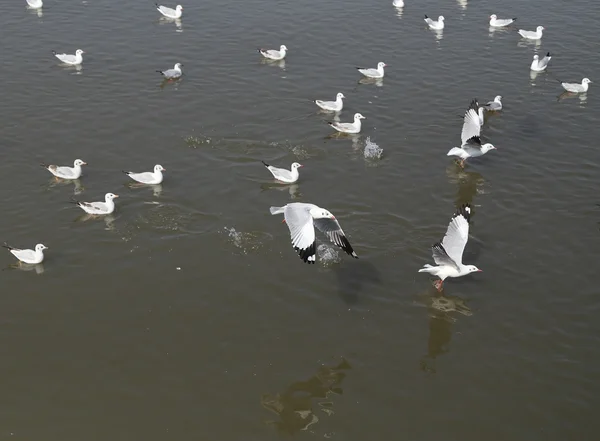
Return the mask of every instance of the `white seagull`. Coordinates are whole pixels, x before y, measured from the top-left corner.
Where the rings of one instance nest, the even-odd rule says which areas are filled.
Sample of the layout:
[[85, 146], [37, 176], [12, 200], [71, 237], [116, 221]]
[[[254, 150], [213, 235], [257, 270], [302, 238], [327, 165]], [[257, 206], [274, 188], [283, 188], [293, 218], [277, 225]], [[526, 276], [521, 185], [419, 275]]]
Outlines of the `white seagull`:
[[470, 157], [478, 157], [483, 155], [489, 151], [496, 148], [491, 143], [481, 144], [480, 135], [481, 126], [478, 111], [479, 107], [477, 101], [473, 99], [465, 114], [461, 135], [461, 147], [453, 147], [447, 154], [447, 156], [456, 156], [461, 158], [460, 165], [463, 168], [465, 160]]
[[337, 93], [335, 101], [329, 101], [315, 100], [316, 105], [322, 109], [326, 111], [340, 112], [343, 107], [343, 100], [345, 97], [343, 93]]
[[335, 217], [328, 210], [321, 208], [316, 205], [307, 203], [291, 203], [281, 207], [271, 207], [270, 211], [272, 215], [284, 213], [284, 222], [287, 223], [291, 236], [292, 244], [302, 260], [306, 263], [315, 264], [316, 242], [314, 226], [325, 234], [331, 242], [340, 247], [348, 254], [355, 258], [358, 258]]
[[399, 8], [404, 7], [404, 1], [402, 0], [393, 0], [393, 6]]
[[4, 243], [3, 247], [9, 249], [12, 254], [21, 262], [28, 264], [39, 264], [44, 260], [44, 256], [43, 251], [49, 248], [42, 244], [38, 244], [35, 246], [35, 250], [27, 249], [18, 249], [10, 246]]
[[546, 69], [551, 58], [550, 52], [548, 52], [545, 57], [540, 60], [538, 55], [536, 54], [534, 55], [532, 63], [530, 68], [532, 71], [539, 72], [546, 70]]
[[439, 16], [437, 21], [433, 20], [426, 15], [425, 16], [424, 20], [432, 30], [440, 30], [444, 29], [444, 18], [443, 16]]
[[74, 167], [52, 165], [42, 164], [40, 165], [49, 171], [55, 176], [59, 178], [71, 180], [79, 179], [82, 173], [81, 165], [87, 165], [87, 163], [77, 158], [74, 162]]
[[173, 68], [174, 69], [170, 69], [163, 71], [158, 70], [155, 72], [161, 73], [162, 76], [166, 79], [177, 79], [181, 77], [182, 75], [182, 71], [181, 67], [184, 66], [180, 63], [176, 63]]
[[84, 202], [73, 200], [71, 202], [83, 209], [86, 213], [94, 215], [103, 215], [110, 214], [115, 210], [114, 198], [118, 198], [119, 196], [110, 192], [105, 195], [105, 202]]
[[483, 271], [472, 265], [464, 265], [462, 262], [463, 253], [468, 239], [471, 208], [470, 204], [463, 204], [453, 216], [451, 220], [446, 233], [441, 242], [435, 243], [432, 247], [432, 252], [433, 258], [437, 266], [426, 264], [423, 268], [418, 270], [418, 272], [426, 272], [438, 277], [440, 280], [435, 282], [435, 287], [441, 292], [444, 280], [448, 277], [460, 277], [473, 272], [479, 272]]
[[584, 78], [581, 83], [582, 84], [576, 83], [570, 83], [562, 82], [561, 84], [564, 89], [569, 92], [576, 93], [582, 93], [587, 92], [589, 87], [589, 83], [593, 82], [587, 78]]
[[518, 30], [518, 32], [522, 37], [527, 39], [538, 40], [542, 38], [543, 30], [545, 30], [546, 29], [542, 26], [538, 26], [535, 31], [529, 31], [521, 29]]
[[28, 5], [31, 9], [38, 9], [42, 8], [43, 4], [43, 1], [41, 0], [26, 0]]
[[359, 113], [354, 114], [354, 119], [353, 123], [328, 122], [329, 125], [340, 133], [356, 134], [361, 131], [361, 120], [366, 118]]
[[275, 179], [285, 183], [295, 183], [299, 178], [299, 168], [304, 166], [296, 162], [292, 163], [291, 170], [289, 170], [272, 166], [263, 161], [262, 162], [266, 168], [271, 172]]
[[260, 48], [256, 50], [264, 57], [271, 60], [281, 60], [285, 58], [288, 49], [285, 45], [281, 45], [279, 50], [272, 49], [268, 50]]
[[503, 106], [501, 100], [502, 100], [502, 96], [496, 96], [493, 101], [490, 101], [482, 108], [488, 111], [498, 111], [502, 110]]
[[167, 170], [158, 164], [154, 166], [154, 172], [148, 172], [136, 173], [129, 171], [122, 171], [132, 179], [138, 182], [143, 184], [154, 185], [162, 183], [163, 179], [163, 175], [162, 172]]
[[489, 25], [492, 27], [503, 27], [507, 26], [511, 24], [515, 21], [517, 20], [517, 18], [505, 19], [498, 19], [496, 15], [492, 14], [490, 17]]
[[384, 69], [387, 65], [383, 62], [379, 62], [377, 66], [377, 68], [365, 68], [357, 67], [357, 70], [363, 75], [368, 78], [383, 78], [384, 76]]
[[82, 54], [86, 53], [82, 49], [77, 49], [75, 55], [63, 53], [59, 55], [56, 51], [52, 51], [53, 55], [57, 58], [62, 62], [69, 65], [78, 65], [82, 64], [83, 60]]
[[164, 16], [171, 19], [177, 19], [181, 18], [182, 14], [183, 8], [181, 5], [177, 5], [175, 9], [160, 5], [156, 2], [156, 9]]

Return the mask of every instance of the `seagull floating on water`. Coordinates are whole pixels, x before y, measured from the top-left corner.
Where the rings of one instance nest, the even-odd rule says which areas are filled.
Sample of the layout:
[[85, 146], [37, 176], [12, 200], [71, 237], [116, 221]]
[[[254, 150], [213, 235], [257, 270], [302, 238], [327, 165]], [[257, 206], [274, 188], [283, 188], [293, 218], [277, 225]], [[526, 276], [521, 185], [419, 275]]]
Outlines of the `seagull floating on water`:
[[343, 100], [346, 97], [341, 93], [337, 93], [335, 101], [329, 101], [315, 100], [316, 105], [322, 109], [327, 111], [340, 112], [343, 107]]
[[482, 108], [488, 111], [499, 111], [503, 109], [502, 102], [501, 103], [502, 96], [496, 96], [493, 101], [490, 101]]
[[176, 63], [173, 68], [174, 69], [170, 69], [163, 71], [158, 70], [155, 72], [161, 73], [165, 79], [177, 79], [181, 77], [182, 75], [182, 71], [181, 67], [184, 66], [180, 63]]
[[461, 136], [462, 147], [453, 147], [447, 154], [447, 156], [456, 156], [461, 158], [459, 165], [464, 168], [464, 163], [467, 158], [481, 156], [491, 150], [496, 149], [491, 143], [481, 144], [480, 133], [481, 128], [480, 119], [478, 112], [479, 107], [477, 101], [473, 99], [465, 114]]
[[42, 263], [44, 259], [44, 255], [43, 251], [49, 248], [42, 244], [38, 244], [35, 246], [35, 250], [27, 249], [19, 249], [12, 247], [5, 243], [4, 243], [3, 247], [8, 249], [19, 261], [28, 264], [37, 264]]
[[154, 185], [162, 183], [163, 179], [162, 171], [167, 171], [160, 165], [158, 164], [154, 166], [154, 172], [148, 172], [136, 173], [129, 171], [122, 171], [132, 179], [138, 182], [143, 184]]
[[503, 27], [507, 26], [511, 24], [515, 21], [517, 20], [517, 18], [505, 19], [498, 19], [496, 15], [492, 14], [490, 17], [489, 25], [492, 27]]
[[285, 58], [288, 49], [285, 45], [281, 45], [279, 50], [272, 49], [268, 50], [260, 48], [256, 50], [264, 57], [271, 60], [281, 60]]
[[587, 92], [589, 87], [589, 83], [593, 82], [587, 78], [583, 78], [581, 84], [577, 83], [571, 83], [561, 82], [562, 87], [567, 91], [569, 92], [576, 93], [582, 93]]
[[521, 29], [518, 30], [518, 32], [522, 37], [527, 39], [538, 40], [542, 38], [543, 30], [545, 30], [546, 29], [542, 26], [538, 26], [535, 31], [529, 31]]
[[39, 9], [43, 7], [43, 1], [41, 0], [26, 0], [26, 1], [28, 5], [31, 9]]
[[546, 70], [546, 69], [551, 58], [550, 52], [548, 52], [545, 57], [540, 60], [539, 55], [535, 54], [530, 68], [532, 71], [539, 72]]
[[365, 68], [357, 67], [357, 70], [363, 75], [368, 78], [383, 78], [384, 76], [384, 69], [387, 65], [383, 62], [379, 62], [377, 66], [377, 68]]
[[75, 55], [63, 53], [59, 55], [56, 51], [52, 51], [53, 55], [57, 58], [62, 62], [69, 65], [81, 65], [83, 61], [82, 54], [86, 53], [82, 49], [77, 49]]
[[183, 8], [181, 5], [177, 5], [175, 9], [160, 5], [156, 2], [156, 9], [164, 16], [171, 19], [177, 19], [181, 18], [182, 14]]
[[359, 113], [354, 114], [354, 122], [352, 123], [328, 122], [329, 125], [339, 132], [343, 133], [354, 134], [358, 134], [361, 130], [361, 120], [366, 118]]
[[435, 243], [432, 247], [432, 252], [433, 258], [437, 266], [427, 264], [417, 272], [426, 272], [431, 274], [441, 279], [435, 283], [435, 287], [441, 292], [444, 280], [448, 277], [460, 277], [473, 272], [479, 272], [483, 271], [472, 265], [464, 265], [462, 262], [463, 253], [468, 239], [471, 208], [470, 204], [463, 204], [456, 212], [453, 216], [450, 222], [445, 235], [441, 242]]
[[299, 168], [304, 166], [296, 162], [292, 163], [291, 170], [289, 170], [272, 166], [263, 161], [262, 162], [265, 167], [271, 172], [275, 179], [285, 183], [295, 183], [299, 178]]
[[316, 255], [316, 248], [315, 227], [325, 234], [331, 242], [340, 247], [348, 254], [355, 258], [358, 258], [336, 218], [327, 210], [316, 205], [308, 203], [291, 203], [281, 207], [271, 207], [270, 211], [272, 215], [284, 213], [284, 222], [287, 223], [291, 236], [293, 248], [298, 252], [301, 259], [306, 263], [315, 263]]
[[71, 180], [79, 179], [82, 173], [81, 165], [87, 165], [87, 163], [77, 158], [74, 162], [74, 167], [52, 165], [42, 164], [40, 165], [45, 168], [49, 171], [55, 176], [59, 178]]
[[444, 29], [444, 18], [443, 16], [439, 16], [437, 21], [433, 20], [426, 15], [424, 16], [424, 20], [432, 30], [440, 30]]
[[104, 215], [113, 213], [115, 208], [114, 199], [119, 197], [118, 195], [111, 193], [107, 193], [105, 196], [105, 202], [84, 202], [73, 200], [71, 202], [83, 209], [86, 213], [94, 215]]

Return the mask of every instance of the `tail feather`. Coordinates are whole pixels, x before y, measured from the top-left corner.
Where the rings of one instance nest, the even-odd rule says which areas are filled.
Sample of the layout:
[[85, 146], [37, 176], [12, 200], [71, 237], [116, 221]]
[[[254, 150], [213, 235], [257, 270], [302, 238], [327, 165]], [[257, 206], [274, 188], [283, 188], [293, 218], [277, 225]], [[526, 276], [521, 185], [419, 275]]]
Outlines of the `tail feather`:
[[2, 247], [6, 248], [10, 250], [13, 250], [14, 248], [10, 246], [5, 242], [4, 242], [2, 246]]
[[128, 175], [133, 172], [129, 171], [127, 171], [123, 170], [121, 171], [127, 175]]
[[283, 207], [270, 207], [270, 213], [273, 215], [280, 214], [284, 213], [285, 206]]
[[512, 18], [513, 21], [516, 21], [517, 19], [517, 17]]
[[40, 163], [40, 167], [41, 165], [42, 167], [47, 169], [49, 166], [49, 165], [44, 163]]
[[424, 18], [427, 19], [429, 18], [428, 15], [424, 15]]
[[268, 168], [269, 166], [270, 168], [270, 165], [264, 161], [260, 161], [264, 164], [264, 166]]
[[156, 72], [161, 73], [159, 74], [164, 75], [164, 72], [159, 70], [156, 70]]
[[51, 52], [53, 55], [57, 55], [57, 52], [55, 50], [51, 50]]
[[419, 269], [418, 272], [423, 272], [432, 273], [438, 268], [429, 264], [426, 264], [422, 267], [424, 268]]
[[457, 147], [453, 147], [447, 154], [447, 156], [461, 156], [461, 154], [463, 151], [461, 148]]
[[71, 203], [79, 206], [80, 205], [80, 201], [77, 200], [72, 197], [71, 197], [69, 201], [69, 203]]

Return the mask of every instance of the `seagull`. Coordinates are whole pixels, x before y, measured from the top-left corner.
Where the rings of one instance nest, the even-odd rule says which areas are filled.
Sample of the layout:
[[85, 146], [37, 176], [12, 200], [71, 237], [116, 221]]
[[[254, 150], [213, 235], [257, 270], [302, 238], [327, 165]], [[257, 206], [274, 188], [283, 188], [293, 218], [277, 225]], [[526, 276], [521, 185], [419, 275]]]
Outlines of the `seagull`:
[[182, 76], [182, 72], [181, 67], [184, 66], [180, 63], [176, 63], [173, 68], [174, 69], [170, 69], [163, 71], [158, 70], [155, 72], [161, 73], [165, 79], [177, 79], [181, 77]]
[[35, 250], [27, 249], [18, 249], [10, 246], [4, 243], [3, 247], [9, 249], [12, 254], [21, 262], [28, 264], [40, 264], [44, 259], [43, 249], [44, 250], [49, 248], [42, 244], [38, 244], [35, 246]]
[[279, 50], [272, 49], [268, 50], [260, 48], [256, 50], [264, 57], [271, 60], [281, 60], [285, 58], [287, 50], [288, 50], [286, 46], [285, 45], [281, 45]]
[[346, 97], [341, 93], [337, 93], [335, 101], [329, 101], [315, 100], [316, 105], [322, 109], [326, 111], [330, 111], [337, 112], [341, 111], [343, 107], [343, 102], [342, 100]]
[[384, 76], [384, 69], [387, 65], [383, 62], [379, 62], [376, 69], [372, 68], [363, 68], [357, 67], [357, 70], [363, 75], [368, 78], [383, 78]]
[[479, 272], [483, 271], [472, 265], [463, 265], [462, 260], [464, 249], [468, 240], [471, 206], [468, 204], [463, 204], [456, 212], [453, 216], [450, 222], [446, 233], [441, 242], [435, 243], [432, 247], [432, 252], [433, 258], [437, 266], [426, 264], [423, 268], [418, 270], [418, 272], [426, 272], [434, 275], [441, 279], [435, 282], [435, 287], [441, 292], [444, 280], [448, 277], [460, 277], [473, 272]]
[[528, 31], [521, 29], [518, 30], [518, 32], [522, 37], [527, 39], [538, 40], [542, 38], [542, 34], [545, 29], [543, 26], [538, 26], [535, 31]]
[[316, 242], [314, 226], [325, 234], [331, 242], [340, 247], [348, 254], [355, 258], [358, 258], [335, 217], [327, 210], [310, 203], [291, 203], [281, 207], [271, 207], [270, 211], [272, 215], [284, 213], [284, 222], [287, 223], [291, 236], [293, 247], [305, 263], [315, 263]]
[[52, 51], [53, 55], [57, 58], [62, 62], [69, 65], [78, 65], [82, 64], [83, 60], [82, 56], [85, 52], [81, 49], [77, 49], [75, 55], [63, 53], [59, 55], [56, 51]]
[[393, 6], [399, 8], [403, 7], [404, 5], [404, 1], [402, 0], [393, 0]]
[[164, 16], [171, 19], [177, 19], [181, 18], [182, 14], [183, 8], [181, 5], [177, 5], [175, 9], [160, 5], [156, 2], [156, 7], [159, 12]]
[[490, 17], [489, 25], [492, 27], [504, 27], [509, 25], [518, 19], [516, 17], [511, 19], [498, 19], [496, 15], [492, 14]]
[[275, 179], [285, 183], [295, 183], [299, 178], [299, 173], [298, 168], [302, 167], [304, 166], [296, 162], [292, 163], [291, 167], [291, 171], [282, 168], [278, 168], [270, 165], [263, 161], [262, 162], [266, 168], [271, 172]]
[[361, 119], [367, 119], [359, 113], [354, 114], [354, 122], [352, 123], [328, 122], [329, 125], [339, 132], [351, 134], [358, 134], [361, 130]]
[[127, 175], [134, 180], [140, 183], [145, 184], [153, 185], [162, 183], [163, 179], [162, 171], [167, 171], [160, 165], [158, 164], [154, 166], [154, 172], [148, 172], [136, 173], [129, 171], [122, 171]]
[[502, 102], [501, 103], [502, 96], [496, 96], [493, 101], [488, 102], [483, 108], [484, 109], [488, 111], [499, 111], [503, 109]]
[[42, 8], [43, 4], [43, 1], [41, 0], [26, 0], [29, 7], [33, 9], [38, 9]]
[[444, 29], [444, 18], [443, 16], [439, 16], [437, 21], [435, 21], [430, 18], [429, 18], [426, 14], [424, 19], [425, 21], [431, 29], [436, 30], [440, 30]]
[[114, 199], [119, 197], [118, 195], [111, 193], [107, 193], [105, 196], [105, 202], [84, 202], [73, 200], [71, 202], [83, 209], [86, 213], [94, 215], [104, 215], [113, 213], [115, 208]]
[[569, 92], [576, 93], [583, 93], [587, 92], [589, 87], [589, 83], [593, 82], [587, 78], [584, 78], [581, 83], [582, 84], [576, 83], [570, 83], [562, 82], [561, 84], [564, 89]]
[[539, 61], [539, 56], [536, 54], [534, 55], [532, 63], [530, 68], [532, 71], [539, 72], [546, 70], [546, 69], [551, 58], [550, 52], [548, 52], [544, 58], [540, 60]]
[[55, 176], [59, 178], [71, 180], [79, 179], [82, 173], [81, 165], [87, 165], [87, 163], [77, 158], [74, 162], [74, 167], [52, 165], [42, 164], [40, 165], [49, 171]]
[[447, 156], [456, 156], [462, 159], [461, 160], [459, 166], [464, 167], [465, 160], [470, 157], [478, 157], [483, 155], [489, 151], [489, 150], [496, 149], [491, 143], [481, 144], [480, 134], [481, 126], [478, 111], [479, 107], [477, 101], [473, 99], [465, 114], [461, 135], [462, 147], [453, 147], [447, 154]]

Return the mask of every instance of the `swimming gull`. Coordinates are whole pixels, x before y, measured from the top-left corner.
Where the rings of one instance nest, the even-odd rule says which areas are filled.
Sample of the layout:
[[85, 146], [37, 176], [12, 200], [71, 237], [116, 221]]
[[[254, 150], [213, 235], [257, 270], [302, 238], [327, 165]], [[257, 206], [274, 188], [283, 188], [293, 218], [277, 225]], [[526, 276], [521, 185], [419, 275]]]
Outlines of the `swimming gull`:
[[453, 216], [450, 222], [445, 235], [441, 242], [435, 243], [432, 247], [432, 256], [437, 266], [426, 264], [423, 268], [418, 270], [418, 272], [426, 272], [438, 277], [440, 280], [435, 282], [435, 287], [441, 292], [444, 280], [448, 277], [460, 277], [473, 272], [478, 272], [483, 271], [472, 265], [464, 265], [462, 262], [463, 253], [468, 240], [471, 206], [468, 204], [463, 204], [456, 212]]
[[384, 69], [387, 65], [383, 62], [379, 62], [377, 66], [377, 68], [365, 68], [357, 67], [357, 70], [363, 75], [368, 78], [383, 78], [384, 76]]
[[316, 105], [322, 109], [328, 111], [338, 112], [342, 110], [343, 106], [343, 99], [346, 97], [341, 93], [337, 93], [335, 101], [329, 101], [315, 100]]
[[569, 92], [576, 93], [582, 93], [587, 92], [589, 87], [589, 83], [593, 82], [587, 78], [583, 78], [581, 84], [577, 83], [570, 83], [562, 82], [561, 84], [564, 89]]
[[272, 215], [284, 213], [284, 222], [287, 223], [291, 236], [293, 246], [303, 261], [307, 263], [315, 263], [316, 240], [314, 226], [325, 234], [331, 242], [340, 247], [348, 254], [355, 258], [358, 258], [336, 218], [327, 210], [316, 205], [308, 203], [291, 203], [281, 207], [271, 207], [270, 211]]
[[498, 19], [496, 15], [497, 14], [492, 14], [490, 17], [489, 25], [492, 27], [503, 27], [507, 26], [511, 24], [515, 21], [517, 20], [517, 18], [505, 19]]
[[42, 8], [43, 4], [43, 1], [41, 0], [26, 0], [26, 1], [28, 5], [31, 9], [37, 9]]
[[85, 202], [73, 200], [71, 202], [83, 209], [86, 213], [94, 215], [103, 215], [110, 214], [115, 210], [114, 198], [118, 198], [119, 196], [110, 192], [105, 195], [105, 202]]
[[173, 68], [174, 69], [170, 69], [163, 71], [158, 70], [155, 72], [161, 73], [165, 79], [177, 79], [181, 77], [182, 75], [182, 71], [181, 67], [184, 66], [180, 63], [176, 63]]
[[163, 179], [163, 175], [162, 172], [167, 170], [158, 164], [154, 166], [154, 172], [148, 172], [136, 173], [129, 171], [122, 171], [126, 174], [131, 178], [139, 183], [153, 185], [162, 183]]
[[279, 50], [272, 49], [268, 50], [260, 48], [256, 50], [264, 57], [271, 60], [281, 60], [285, 58], [288, 49], [285, 45], [281, 45]]
[[353, 123], [328, 122], [329, 125], [339, 132], [343, 133], [354, 134], [358, 134], [361, 130], [361, 120], [366, 118], [359, 113], [354, 114], [354, 119]]
[[39, 264], [44, 260], [44, 256], [43, 251], [49, 248], [42, 244], [38, 244], [35, 246], [35, 250], [27, 249], [19, 249], [12, 247], [5, 243], [4, 243], [3, 247], [9, 249], [12, 254], [21, 262], [29, 264]]
[[83, 60], [82, 56], [85, 52], [81, 49], [77, 49], [75, 55], [69, 54], [64, 53], [60, 54], [53, 50], [52, 52], [54, 56], [64, 63], [70, 65], [78, 65], [82, 64]]
[[546, 29], [542, 26], [538, 26], [535, 31], [529, 31], [521, 29], [518, 30], [518, 32], [522, 37], [527, 39], [538, 40], [542, 38], [543, 30], [545, 30]]
[[426, 15], [425, 14], [424, 19], [424, 20], [432, 30], [440, 30], [444, 29], [444, 18], [443, 16], [439, 16], [437, 21], [433, 20]]
[[72, 180], [77, 179], [81, 176], [82, 172], [81, 165], [87, 165], [87, 163], [77, 158], [74, 162], [74, 167], [52, 165], [42, 164], [40, 165], [45, 168], [49, 171], [55, 176], [59, 178]]
[[271, 172], [275, 179], [285, 183], [295, 183], [299, 178], [299, 172], [298, 168], [303, 167], [302, 165], [296, 162], [292, 163], [291, 170], [289, 170], [272, 166], [263, 161], [262, 162], [265, 167]]
[[156, 7], [159, 12], [164, 16], [171, 19], [177, 19], [181, 18], [182, 14], [183, 8], [181, 5], [177, 5], [175, 9], [160, 5], [156, 2]]
[[499, 111], [503, 108], [501, 100], [502, 100], [502, 96], [499, 95], [495, 97], [493, 101], [489, 101], [483, 108], [488, 111]]

